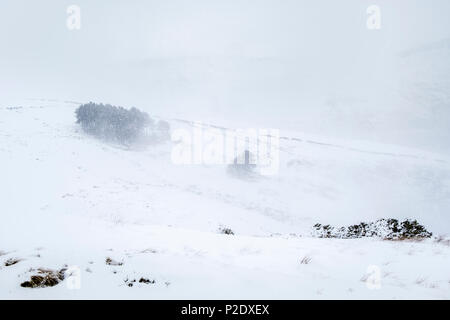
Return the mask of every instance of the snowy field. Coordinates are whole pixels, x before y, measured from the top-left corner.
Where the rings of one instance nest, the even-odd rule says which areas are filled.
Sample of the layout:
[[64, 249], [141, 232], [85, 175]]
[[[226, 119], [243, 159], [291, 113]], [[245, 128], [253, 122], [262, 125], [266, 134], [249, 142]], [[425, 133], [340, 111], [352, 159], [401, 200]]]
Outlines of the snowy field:
[[[0, 227], [0, 299], [101, 299], [105, 298], [142, 299], [332, 299], [450, 299], [450, 241], [435, 238], [447, 234], [450, 227], [450, 158], [446, 155], [392, 145], [311, 136], [301, 132], [280, 130], [280, 167], [279, 174], [249, 181], [228, 175], [225, 166], [178, 166], [171, 163], [172, 142], [137, 150], [129, 150], [100, 141], [85, 134], [75, 122], [74, 112], [79, 103], [38, 98], [14, 104], [0, 103], [1, 222]], [[416, 219], [433, 233], [433, 238], [422, 241], [387, 241], [379, 239], [320, 239], [311, 237], [311, 228], [316, 222], [341, 226], [380, 218]], [[67, 267], [78, 274], [79, 286], [72, 287], [67, 279], [54, 287], [34, 289], [20, 287], [38, 268], [57, 270]], [[190, 128], [189, 123], [167, 118], [173, 128]], [[221, 234], [220, 228], [230, 228], [235, 235]]]
[[[367, 0], [169, 0], [60, 0], [1, 0], [0, 13], [0, 299], [406, 299], [450, 299], [450, 19], [450, 0], [395, 0]], [[230, 173], [228, 165], [176, 165], [172, 159], [175, 141], [132, 148], [96, 139], [76, 123], [75, 109], [89, 101], [142, 110], [152, 118], [167, 121], [172, 132], [214, 128], [224, 131], [253, 128], [279, 130], [279, 165], [277, 173], [245, 179]], [[380, 238], [341, 239], [316, 237], [312, 228], [317, 224], [339, 227], [390, 219], [415, 219], [434, 235], [424, 240], [384, 240]], [[51, 287], [29, 288], [43, 280]]]

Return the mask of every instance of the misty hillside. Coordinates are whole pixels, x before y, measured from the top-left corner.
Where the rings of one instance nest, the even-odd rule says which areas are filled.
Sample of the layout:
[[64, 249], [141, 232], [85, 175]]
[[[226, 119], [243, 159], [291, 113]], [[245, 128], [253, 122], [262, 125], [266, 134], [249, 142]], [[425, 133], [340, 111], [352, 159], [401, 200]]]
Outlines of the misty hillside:
[[[82, 28], [78, 31], [68, 31], [65, 25], [67, 3], [44, 0], [37, 4], [21, 1], [6, 1], [0, 5], [0, 36], [8, 43], [0, 53], [2, 64], [1, 80], [4, 101], [26, 98], [55, 97], [63, 100], [94, 101], [139, 107], [159, 116], [225, 123], [230, 126], [287, 128], [324, 136], [337, 136], [343, 139], [391, 143], [448, 153], [449, 87], [448, 40], [450, 36], [447, 15], [450, 4], [444, 0], [434, 0], [432, 6], [419, 0], [380, 1], [382, 25], [381, 30], [371, 31], [366, 28], [366, 8], [371, 2], [352, 0], [338, 3], [322, 0], [313, 4], [307, 1], [286, 1], [282, 4], [273, 0], [241, 2], [197, 0], [193, 2], [178, 0], [168, 2], [139, 0], [130, 5], [125, 1], [100, 1], [95, 4], [85, 0], [78, 1], [82, 12]], [[19, 21], [28, 21], [32, 28]]]

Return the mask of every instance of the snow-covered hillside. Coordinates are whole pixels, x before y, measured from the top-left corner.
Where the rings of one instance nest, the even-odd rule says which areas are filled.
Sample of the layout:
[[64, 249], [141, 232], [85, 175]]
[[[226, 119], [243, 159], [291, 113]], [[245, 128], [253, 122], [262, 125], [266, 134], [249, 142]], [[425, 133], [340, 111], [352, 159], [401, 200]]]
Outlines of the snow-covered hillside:
[[[328, 298], [450, 298], [450, 25], [448, 0], [348, 0], [344, 1], [252, 0], [97, 0], [57, 1], [1, 0], [0, 11], [0, 298], [202, 298], [269, 299]], [[231, 174], [228, 165], [177, 165], [172, 161], [173, 141], [132, 149], [99, 140], [87, 134], [76, 122], [74, 110], [87, 101], [137, 108], [170, 124], [171, 130], [223, 129], [279, 129], [279, 172], [246, 180]], [[415, 219], [434, 235], [423, 241], [388, 241], [374, 238], [354, 239], [321, 239], [312, 235], [313, 225], [347, 226], [386, 218]], [[31, 289], [34, 280], [57, 286]], [[371, 21], [376, 19], [379, 28], [370, 28]]]
[[[416, 218], [437, 236], [447, 234], [450, 227], [450, 160], [447, 156], [399, 146], [312, 136], [301, 132], [280, 130], [280, 173], [254, 180], [243, 180], [230, 176], [224, 166], [176, 166], [171, 161], [172, 144], [168, 143], [137, 150], [129, 150], [97, 140], [85, 134], [75, 122], [74, 112], [79, 102], [39, 99], [0, 105], [1, 222], [0, 227], [0, 298], [205, 298], [288, 298], [450, 298], [450, 247], [448, 241], [432, 239], [419, 242], [366, 239], [341, 240], [312, 238], [310, 232], [315, 223], [344, 225], [383, 218]], [[67, 279], [55, 287], [40, 289], [21, 288], [20, 284], [29, 279], [38, 268], [58, 270], [66, 266], [80, 270], [81, 288], [70, 291]], [[173, 128], [193, 129], [188, 120], [166, 119]], [[369, 280], [379, 275], [380, 288], [374, 288]], [[221, 234], [220, 228], [231, 228], [235, 235]], [[156, 281], [152, 283], [138, 282], [142, 278]], [[119, 263], [106, 264], [107, 257]], [[19, 261], [7, 267], [8, 261]]]

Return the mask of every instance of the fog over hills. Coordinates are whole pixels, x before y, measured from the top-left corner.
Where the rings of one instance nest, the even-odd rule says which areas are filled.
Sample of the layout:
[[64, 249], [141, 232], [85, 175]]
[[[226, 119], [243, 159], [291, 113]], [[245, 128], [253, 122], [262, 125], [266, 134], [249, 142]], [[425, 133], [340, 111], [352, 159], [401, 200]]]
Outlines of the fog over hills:
[[86, 101], [93, 100], [143, 108], [157, 114], [254, 127], [267, 126], [300, 130], [317, 134], [340, 136], [347, 139], [364, 139], [415, 146], [446, 153], [450, 149], [447, 125], [450, 120], [449, 101], [449, 54], [450, 24], [446, 15], [450, 7], [448, 1], [377, 1], [381, 11], [381, 30], [368, 30], [366, 26], [368, 1], [347, 0], [341, 1], [208, 1], [204, 0], [142, 1], [77, 1], [81, 9], [82, 26], [80, 31], [69, 31], [65, 26], [69, 1], [41, 1], [34, 3], [19, 1], [2, 1], [0, 8], [0, 35], [2, 40], [0, 81], [4, 96], [51, 97]]

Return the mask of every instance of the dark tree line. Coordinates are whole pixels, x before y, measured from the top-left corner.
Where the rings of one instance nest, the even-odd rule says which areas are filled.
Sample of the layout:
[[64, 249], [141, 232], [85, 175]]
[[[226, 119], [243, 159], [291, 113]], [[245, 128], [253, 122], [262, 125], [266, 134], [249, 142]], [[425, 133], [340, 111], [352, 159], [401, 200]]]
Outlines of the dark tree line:
[[168, 138], [170, 127], [168, 123], [164, 121], [155, 122], [148, 114], [135, 108], [127, 109], [106, 104], [98, 104], [90, 102], [82, 105], [76, 110], [77, 123], [80, 124], [84, 131], [98, 138], [126, 145], [130, 145], [136, 142], [155, 142], [155, 140], [164, 140]]

